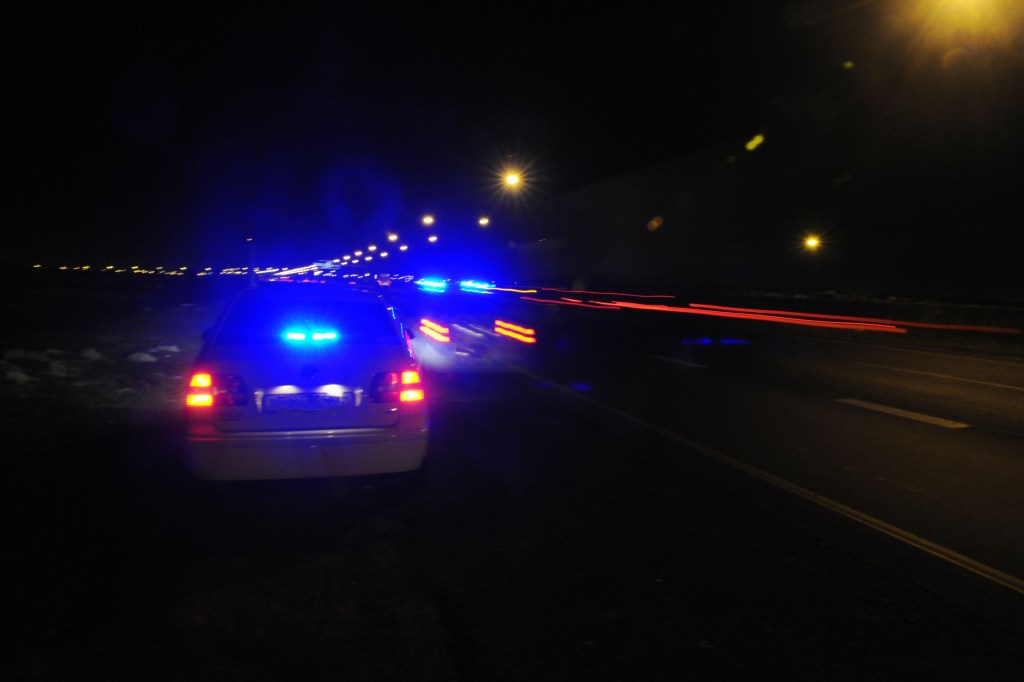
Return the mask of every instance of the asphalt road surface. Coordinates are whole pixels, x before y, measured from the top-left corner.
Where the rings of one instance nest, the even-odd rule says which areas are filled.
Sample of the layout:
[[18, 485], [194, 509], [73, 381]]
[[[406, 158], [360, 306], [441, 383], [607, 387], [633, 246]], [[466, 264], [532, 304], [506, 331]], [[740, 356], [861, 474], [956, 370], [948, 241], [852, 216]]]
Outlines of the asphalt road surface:
[[6, 421], [4, 639], [10, 648], [0, 671], [5, 679], [140, 678], [144, 679], [647, 680], [710, 679], [1017, 679], [1024, 654], [1022, 517], [1024, 380], [1020, 364], [734, 323], [689, 322], [660, 334], [632, 321], [606, 329], [602, 320], [514, 307], [506, 312], [537, 331], [536, 345], [495, 336], [477, 313], [451, 322], [471, 332], [426, 375], [433, 407], [429, 465], [423, 478], [197, 484], [180, 471], [180, 425], [171, 413], [61, 411], [45, 400], [20, 405]]

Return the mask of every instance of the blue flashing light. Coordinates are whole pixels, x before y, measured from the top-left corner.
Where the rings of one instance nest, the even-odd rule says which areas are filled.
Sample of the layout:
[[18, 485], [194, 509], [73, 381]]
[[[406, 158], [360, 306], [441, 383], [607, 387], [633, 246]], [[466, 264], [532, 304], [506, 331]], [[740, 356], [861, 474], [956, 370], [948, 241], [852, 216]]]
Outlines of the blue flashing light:
[[490, 289], [494, 286], [484, 282], [479, 282], [472, 280], [464, 280], [460, 282], [460, 287], [462, 291], [474, 293], [490, 293]]
[[283, 338], [288, 341], [296, 342], [315, 341], [313, 342], [328, 341], [333, 341], [339, 339], [339, 334], [334, 331], [316, 331], [308, 333], [300, 331], [286, 331]]
[[446, 280], [429, 278], [421, 278], [415, 282], [420, 288], [421, 290], [433, 292], [444, 292], [447, 288], [448, 285]]

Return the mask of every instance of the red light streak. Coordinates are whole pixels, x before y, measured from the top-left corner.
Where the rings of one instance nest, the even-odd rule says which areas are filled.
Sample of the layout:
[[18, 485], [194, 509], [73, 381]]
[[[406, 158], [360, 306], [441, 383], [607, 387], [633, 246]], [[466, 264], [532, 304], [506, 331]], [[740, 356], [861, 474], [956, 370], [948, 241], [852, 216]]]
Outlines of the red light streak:
[[553, 291], [567, 293], [573, 293], [593, 295], [624, 296], [634, 298], [660, 298], [675, 299], [675, 295], [646, 295], [625, 293], [579, 290], [575, 290], [555, 288], [545, 288], [540, 288], [545, 291]]
[[445, 327], [437, 323], [425, 318], [421, 318], [421, 325], [425, 326], [429, 328], [438, 333], [446, 335], [450, 333], [449, 327]]
[[520, 299], [534, 302], [552, 304], [572, 306], [593, 309], [618, 309], [618, 306], [609, 304], [593, 305], [586, 303], [578, 303], [574, 302], [525, 296], [520, 296]]
[[420, 331], [427, 336], [439, 342], [444, 343], [450, 343], [450, 337], [444, 335], [437, 332], [430, 328], [425, 326], [421, 326]]
[[744, 319], [789, 324], [804, 326], [895, 333], [906, 333], [906, 329], [901, 328], [889, 323], [867, 323], [826, 320], [810, 319], [780, 315], [738, 312], [722, 310], [676, 307], [660, 305], [632, 303], [621, 301], [614, 301], [615, 304], [624, 308], [701, 315], [739, 319]]
[[526, 343], [536, 343], [537, 339], [532, 336], [528, 336], [520, 334], [511, 330], [496, 326], [493, 330], [497, 333], [517, 340]]
[[496, 287], [492, 287], [491, 290], [496, 291], [508, 292], [519, 293], [537, 293], [537, 289], [522, 289], [510, 288]]
[[497, 332], [499, 327], [522, 334], [532, 336], [536, 333], [534, 329], [522, 327], [511, 323], [500, 320], [495, 320], [494, 324]]
[[769, 310], [723, 306], [710, 304], [690, 303], [690, 307], [694, 308], [747, 313], [766, 314], [839, 321], [860, 322], [910, 327], [967, 331], [975, 331], [999, 333], [1020, 334], [1022, 330], [1009, 328], [968, 325], [959, 325], [890, 320], [875, 318], [789, 311]]
[[428, 319], [421, 319], [420, 331], [430, 338], [442, 343], [450, 343], [450, 338], [448, 335], [450, 330]]

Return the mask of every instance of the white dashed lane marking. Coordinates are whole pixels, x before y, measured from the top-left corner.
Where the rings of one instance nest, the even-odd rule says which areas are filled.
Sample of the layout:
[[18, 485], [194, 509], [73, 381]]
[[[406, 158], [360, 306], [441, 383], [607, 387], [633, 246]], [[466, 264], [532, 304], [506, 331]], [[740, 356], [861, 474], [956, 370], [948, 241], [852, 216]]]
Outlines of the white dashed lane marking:
[[969, 428], [969, 424], [949, 420], [942, 418], [879, 404], [851, 398], [836, 399], [842, 403], [917, 421], [951, 429], [958, 429]]

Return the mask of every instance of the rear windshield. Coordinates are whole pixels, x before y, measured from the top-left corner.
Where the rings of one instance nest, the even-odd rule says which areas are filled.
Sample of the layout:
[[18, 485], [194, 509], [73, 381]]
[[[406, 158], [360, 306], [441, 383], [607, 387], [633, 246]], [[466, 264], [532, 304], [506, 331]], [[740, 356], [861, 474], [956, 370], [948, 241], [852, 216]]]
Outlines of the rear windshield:
[[320, 300], [289, 301], [285, 300], [245, 300], [237, 302], [227, 314], [215, 343], [219, 345], [249, 345], [282, 342], [311, 342], [314, 334], [333, 334], [332, 341], [353, 344], [398, 344], [402, 342], [395, 330], [390, 312], [380, 304], [365, 302], [344, 302]]

